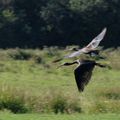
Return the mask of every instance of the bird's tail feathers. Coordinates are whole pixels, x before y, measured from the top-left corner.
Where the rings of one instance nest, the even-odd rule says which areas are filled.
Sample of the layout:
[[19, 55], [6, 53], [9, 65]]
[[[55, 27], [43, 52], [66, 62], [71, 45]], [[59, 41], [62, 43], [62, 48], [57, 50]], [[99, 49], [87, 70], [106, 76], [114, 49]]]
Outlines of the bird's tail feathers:
[[79, 92], [83, 92], [84, 91], [84, 87], [85, 87], [84, 83], [82, 83], [78, 85], [78, 90]]

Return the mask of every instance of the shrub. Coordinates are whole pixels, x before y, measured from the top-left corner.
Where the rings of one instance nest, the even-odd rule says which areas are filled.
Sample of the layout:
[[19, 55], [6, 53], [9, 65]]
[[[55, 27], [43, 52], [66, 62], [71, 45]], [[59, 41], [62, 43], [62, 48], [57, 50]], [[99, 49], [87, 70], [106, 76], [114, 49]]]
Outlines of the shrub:
[[44, 63], [42, 58], [39, 56], [35, 55], [34, 54], [33, 59], [33, 60], [36, 61], [34, 62], [39, 64]]
[[95, 104], [92, 106], [92, 113], [120, 113], [120, 102], [112, 100], [108, 101], [109, 100], [99, 100], [93, 103]]
[[7, 109], [14, 113], [26, 113], [28, 111], [27, 106], [26, 108], [24, 104], [21, 100], [17, 99], [13, 98], [15, 99], [9, 100], [4, 100], [0, 101], [0, 108], [3, 109]]
[[28, 105], [27, 107], [24, 98], [25, 97], [23, 93], [22, 93], [18, 90], [14, 88], [14, 89], [7, 86], [2, 86], [0, 90], [0, 108], [1, 110], [5, 109], [9, 110], [14, 113], [24, 113], [28, 112], [29, 108]]
[[83, 112], [82, 107], [81, 107], [79, 103], [78, 105], [78, 100], [77, 102], [76, 100], [68, 104], [67, 114], [68, 113], [75, 113], [75, 112], [79, 113]]
[[114, 88], [106, 88], [98, 89], [95, 94], [95, 96], [97, 99], [98, 100], [94, 100], [94, 102], [91, 107], [90, 109], [92, 113], [101, 113], [99, 112], [104, 113], [109, 113], [107, 112], [116, 113], [120, 113], [120, 100], [119, 102], [120, 98], [120, 88], [116, 88], [118, 87]]
[[106, 99], [109, 99], [112, 100], [110, 99], [115, 100], [120, 100], [120, 88], [108, 88], [110, 89], [99, 90], [97, 93], [98, 95]]
[[64, 97], [60, 96], [58, 96], [54, 98], [52, 102], [51, 106], [55, 114], [56, 113], [60, 113], [58, 112], [63, 113], [66, 111], [67, 105], [67, 101]]
[[8, 53], [9, 56], [15, 60], [28, 60], [34, 55], [30, 52], [32, 51], [28, 51], [20, 49], [17, 49], [13, 50], [9, 52]]
[[82, 112], [82, 108], [81, 107], [79, 103], [78, 105], [78, 100], [71, 98], [71, 96], [66, 96], [63, 94], [56, 94], [56, 96], [52, 98], [51, 104], [51, 108], [53, 112], [57, 114], [58, 113], [70, 113], [68, 114], [75, 113], [81, 113]]

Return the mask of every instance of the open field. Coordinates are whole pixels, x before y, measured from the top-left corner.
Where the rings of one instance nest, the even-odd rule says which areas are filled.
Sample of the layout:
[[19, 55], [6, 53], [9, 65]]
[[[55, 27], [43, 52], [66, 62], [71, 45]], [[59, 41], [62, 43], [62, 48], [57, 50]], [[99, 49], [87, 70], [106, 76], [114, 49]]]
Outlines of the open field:
[[69, 115], [65, 115], [67, 114], [61, 115], [56, 115], [42, 114], [43, 115], [37, 114], [16, 114], [18, 115], [14, 114], [10, 114], [4, 113], [6, 114], [0, 114], [0, 120], [118, 120], [120, 119], [120, 115], [118, 114], [100, 114], [94, 115], [96, 114], [90, 115], [86, 115], [82, 114], [78, 115], [79, 114]]
[[[59, 64], [52, 64], [52, 61], [58, 57], [61, 57], [67, 51], [60, 50], [57, 48], [46, 48], [43, 50], [24, 50], [18, 49], [0, 50], [0, 107], [1, 111], [10, 111], [14, 113], [26, 113], [28, 114], [21, 115], [7, 114], [9, 113], [0, 114], [0, 119], [14, 120], [14, 119], [18, 120], [22, 118], [24, 120], [31, 118], [30, 120], [35, 119], [41, 119], [46, 120], [59, 118], [51, 114], [56, 113], [65, 113], [64, 115], [60, 115], [59, 119], [66, 119], [71, 120], [77, 116], [77, 119], [83, 118], [83, 120], [92, 119], [94, 116], [96, 120], [100, 118], [104, 120], [111, 119], [115, 120], [120, 119], [120, 115], [115, 115], [120, 113], [120, 64], [119, 60], [120, 58], [120, 49], [114, 50], [113, 49], [105, 50], [102, 54], [108, 58], [99, 62], [110, 65], [112, 69], [104, 68], [106, 69], [97, 68], [97, 66], [93, 72], [92, 79], [88, 85], [83, 93], [78, 92], [74, 78], [73, 72], [74, 66], [64, 68], [56, 69]], [[66, 115], [65, 114], [72, 114], [72, 116]], [[99, 114], [97, 115], [89, 115], [91, 114]], [[33, 112], [35, 114], [29, 114]], [[77, 113], [81, 113], [80, 115]]]

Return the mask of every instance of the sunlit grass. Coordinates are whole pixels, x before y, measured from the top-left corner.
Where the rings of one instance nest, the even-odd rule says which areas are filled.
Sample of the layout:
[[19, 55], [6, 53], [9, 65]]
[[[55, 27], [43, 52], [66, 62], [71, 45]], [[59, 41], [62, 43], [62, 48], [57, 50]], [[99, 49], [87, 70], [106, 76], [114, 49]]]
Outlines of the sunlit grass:
[[[22, 50], [22, 55], [19, 49], [0, 50], [0, 54], [0, 101], [8, 99], [8, 100], [15, 99], [18, 95], [18, 99], [23, 101], [22, 105], [28, 108], [28, 112], [50, 113], [54, 113], [56, 108], [59, 112], [59, 110], [62, 105], [64, 109], [63, 112], [68, 114], [73, 113], [110, 113], [120, 113], [119, 85], [120, 85], [120, 72], [119, 65], [120, 67], [119, 58], [119, 52], [115, 50], [116, 51], [103, 51], [103, 55], [107, 57], [107, 56], [114, 53], [114, 56], [109, 58], [104, 61], [98, 61], [102, 63], [109, 64], [113, 69], [104, 68], [106, 69], [96, 68], [94, 69], [92, 78], [89, 84], [85, 87], [85, 91], [83, 93], [79, 93], [77, 89], [76, 83], [74, 77], [73, 71], [76, 66], [66, 67], [61, 68], [57, 69], [57, 66], [63, 62], [56, 64], [51, 63], [55, 58], [63, 56], [64, 51], [56, 48], [46, 48], [43, 50]], [[30, 56], [27, 59], [23, 56]], [[1, 99], [1, 96], [4, 96], [3, 99]], [[17, 58], [13, 56], [17, 56]], [[9, 108], [4, 108], [7, 109]]]
[[63, 115], [58, 114], [60, 115], [48, 114], [19, 114], [15, 115], [17, 114], [5, 113], [1, 113], [0, 115], [0, 119], [5, 120], [118, 120], [120, 119], [120, 115], [118, 114], [77, 114], [69, 115], [63, 114], [65, 115], [61, 114]]

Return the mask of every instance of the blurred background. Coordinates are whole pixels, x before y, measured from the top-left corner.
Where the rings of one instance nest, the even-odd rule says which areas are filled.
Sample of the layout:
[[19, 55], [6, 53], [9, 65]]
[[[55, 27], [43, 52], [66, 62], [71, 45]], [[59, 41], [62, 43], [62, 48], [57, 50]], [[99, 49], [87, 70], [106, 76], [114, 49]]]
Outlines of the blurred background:
[[19, 47], [24, 48], [34, 48], [38, 47], [42, 48], [44, 46], [57, 46], [76, 45], [76, 44], [81, 46], [85, 45], [97, 35], [104, 27], [108, 28], [107, 34], [104, 40], [101, 44], [101, 45], [106, 47], [104, 48], [112, 47], [116, 47], [120, 46], [120, 26], [119, 28], [120, 20], [120, 1], [118, 0], [0, 0], [0, 47], [3, 48]]

